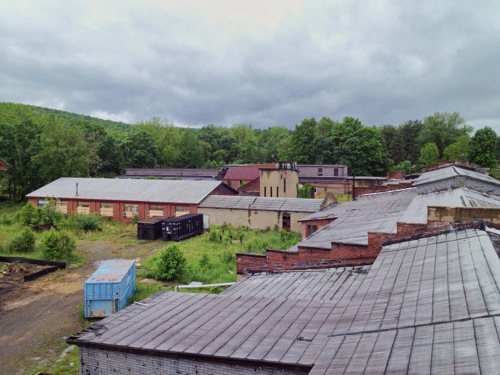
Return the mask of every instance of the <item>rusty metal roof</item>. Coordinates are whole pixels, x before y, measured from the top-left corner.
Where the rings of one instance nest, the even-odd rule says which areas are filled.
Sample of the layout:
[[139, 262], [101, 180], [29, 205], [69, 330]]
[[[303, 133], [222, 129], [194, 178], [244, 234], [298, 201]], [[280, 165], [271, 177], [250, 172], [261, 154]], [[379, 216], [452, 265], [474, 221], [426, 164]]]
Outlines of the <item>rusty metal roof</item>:
[[[259, 285], [258, 278], [234, 290], [233, 294], [208, 295], [177, 293], [162, 293], [98, 322], [108, 330], [96, 334], [90, 329], [68, 339], [69, 343], [110, 349], [195, 356], [201, 361], [208, 357], [245, 362], [304, 366], [311, 369], [310, 374], [349, 373], [471, 373], [493, 373], [497, 372], [500, 353], [500, 261], [486, 232], [478, 230], [465, 230], [385, 246], [367, 274], [348, 285], [333, 280], [327, 272], [314, 274], [312, 278], [306, 273], [299, 273], [293, 284], [306, 283], [298, 293], [293, 293], [280, 273], [261, 279], [261, 296], [254, 291]], [[324, 282], [346, 298], [307, 299], [308, 285], [320, 285], [324, 276]], [[265, 285], [272, 285], [272, 277], [280, 284], [266, 296]], [[290, 299], [280, 295], [279, 288], [289, 292]]]
[[114, 260], [106, 260], [101, 262], [98, 269], [87, 279], [85, 283], [117, 282], [121, 281], [133, 265], [135, 265], [135, 260], [116, 259]]
[[203, 180], [202, 181], [184, 180], [161, 180], [127, 179], [87, 178], [68, 178], [64, 177], [50, 183], [39, 189], [27, 195], [27, 197], [43, 198], [52, 197], [62, 199], [72, 199], [114, 201], [144, 202], [163, 203], [177, 203], [196, 204], [200, 202], [216, 189], [223, 182]]

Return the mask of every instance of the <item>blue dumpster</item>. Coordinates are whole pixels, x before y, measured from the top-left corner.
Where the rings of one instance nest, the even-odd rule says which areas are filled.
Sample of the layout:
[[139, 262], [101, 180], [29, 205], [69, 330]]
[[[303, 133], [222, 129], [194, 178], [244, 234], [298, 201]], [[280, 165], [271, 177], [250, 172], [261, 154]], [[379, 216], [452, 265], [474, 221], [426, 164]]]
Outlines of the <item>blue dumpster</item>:
[[84, 292], [84, 296], [85, 318], [99, 318], [106, 317], [124, 308], [135, 290], [135, 260], [126, 260], [118, 259], [116, 260], [109, 260], [103, 261], [98, 269], [85, 281]]

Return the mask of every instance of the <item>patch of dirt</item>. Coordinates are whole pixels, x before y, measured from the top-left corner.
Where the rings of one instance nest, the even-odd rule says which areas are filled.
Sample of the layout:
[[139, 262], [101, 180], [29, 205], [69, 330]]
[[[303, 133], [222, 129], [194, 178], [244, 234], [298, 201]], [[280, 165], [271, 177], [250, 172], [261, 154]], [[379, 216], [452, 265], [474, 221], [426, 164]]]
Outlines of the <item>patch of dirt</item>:
[[[77, 251], [83, 254], [89, 261], [86, 266], [75, 270], [60, 270], [30, 282], [23, 282], [23, 272], [12, 272], [0, 264], [0, 269], [7, 272], [0, 275], [0, 374], [29, 374], [44, 365], [53, 363], [67, 347], [65, 339], [85, 328], [85, 324], [80, 317], [80, 312], [83, 305], [83, 286], [86, 279], [98, 268], [100, 261], [119, 258], [140, 260], [165, 247], [164, 241], [155, 241], [137, 245], [118, 245], [89, 241], [79, 241]], [[30, 269], [32, 265], [26, 265], [25, 270]]]

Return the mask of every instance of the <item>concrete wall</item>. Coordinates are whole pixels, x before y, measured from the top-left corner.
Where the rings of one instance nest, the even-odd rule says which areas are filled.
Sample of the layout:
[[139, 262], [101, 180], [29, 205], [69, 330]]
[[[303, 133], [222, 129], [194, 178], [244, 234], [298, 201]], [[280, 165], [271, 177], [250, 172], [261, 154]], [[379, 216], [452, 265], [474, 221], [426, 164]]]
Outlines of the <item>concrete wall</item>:
[[250, 375], [263, 374], [267, 375], [280, 374], [289, 374], [293, 375], [306, 374], [310, 371], [310, 368], [292, 368], [282, 369], [268, 366], [245, 364], [241, 361], [235, 362], [227, 360], [219, 362], [206, 360], [205, 361], [175, 357], [163, 357], [145, 354], [127, 353], [100, 349], [80, 347], [80, 374], [84, 375], [114, 375], [119, 374], [136, 375], [159, 374], [174, 374], [193, 375], [197, 374], [230, 375]]
[[281, 197], [296, 198], [297, 194], [298, 174], [296, 169], [260, 169], [260, 197]]
[[[276, 224], [282, 230], [283, 222], [282, 220], [283, 212], [273, 211], [260, 211], [240, 209], [228, 209], [206, 208], [198, 208], [198, 212], [209, 216], [209, 221], [211, 225], [223, 225], [224, 223], [232, 225], [234, 227], [243, 226], [247, 226], [252, 229], [263, 230], [269, 229], [274, 229]], [[290, 216], [290, 229], [292, 232], [301, 233], [302, 229], [302, 224], [298, 222], [300, 220], [311, 214], [310, 212], [287, 212]]]

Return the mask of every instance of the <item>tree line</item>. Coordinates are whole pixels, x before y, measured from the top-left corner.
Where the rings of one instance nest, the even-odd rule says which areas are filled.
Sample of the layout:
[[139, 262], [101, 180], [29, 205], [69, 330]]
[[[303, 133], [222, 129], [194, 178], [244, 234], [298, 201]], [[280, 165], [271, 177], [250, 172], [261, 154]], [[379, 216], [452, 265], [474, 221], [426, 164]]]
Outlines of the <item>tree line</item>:
[[60, 177], [110, 177], [122, 174], [126, 168], [220, 168], [223, 164], [266, 163], [277, 161], [293, 161], [306, 164], [346, 164], [351, 174], [381, 176], [394, 169], [403, 169], [407, 174], [422, 166], [429, 165], [441, 160], [467, 160], [484, 167], [494, 168], [499, 157], [498, 137], [492, 129], [487, 127], [475, 132], [458, 113], [436, 113], [421, 120], [411, 120], [399, 125], [368, 126], [352, 116], [336, 121], [326, 117], [319, 119], [305, 119], [293, 129], [280, 126], [254, 130], [251, 125], [237, 124], [227, 128], [211, 124], [198, 128], [183, 128], [157, 118], [133, 125], [98, 119], [66, 112], [18, 104], [0, 103], [0, 157], [8, 166], [0, 183], [4, 194], [16, 199]]

